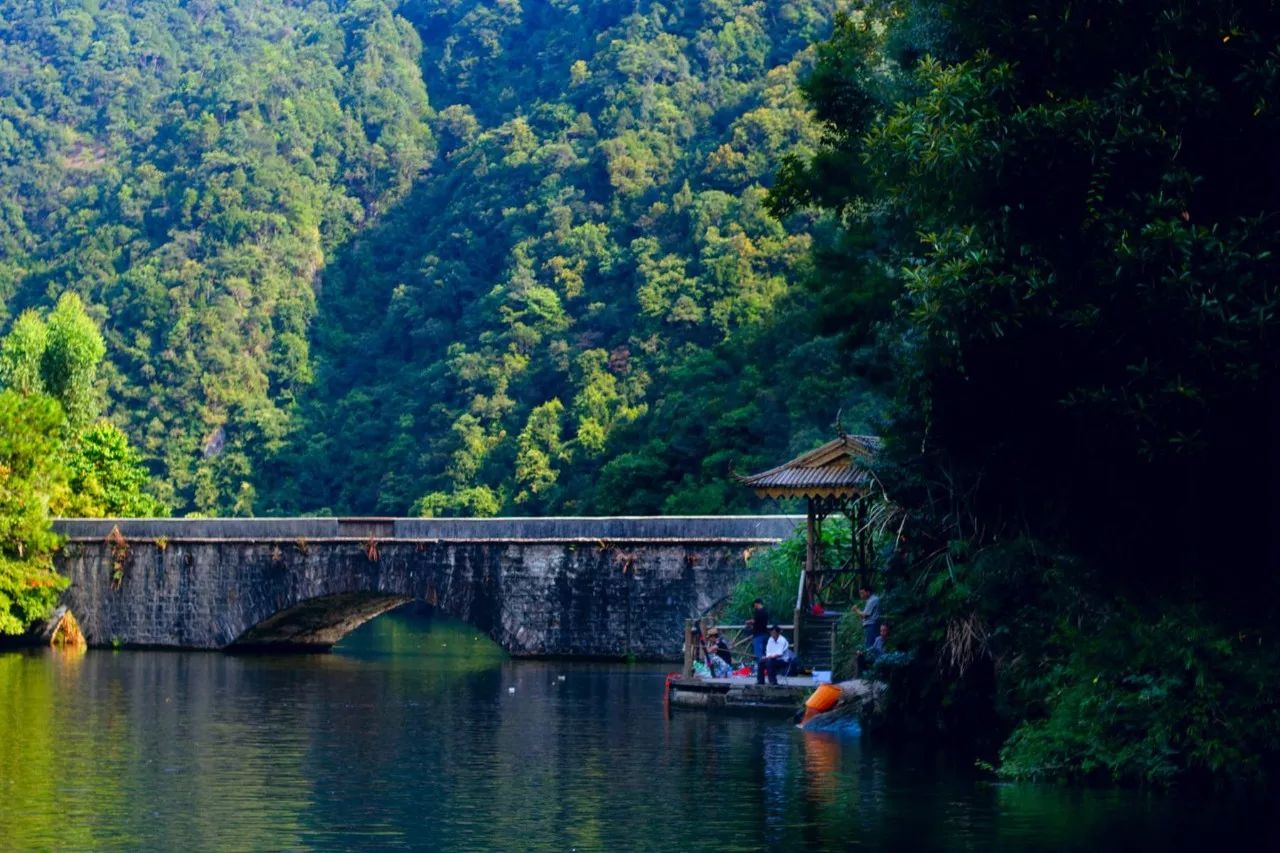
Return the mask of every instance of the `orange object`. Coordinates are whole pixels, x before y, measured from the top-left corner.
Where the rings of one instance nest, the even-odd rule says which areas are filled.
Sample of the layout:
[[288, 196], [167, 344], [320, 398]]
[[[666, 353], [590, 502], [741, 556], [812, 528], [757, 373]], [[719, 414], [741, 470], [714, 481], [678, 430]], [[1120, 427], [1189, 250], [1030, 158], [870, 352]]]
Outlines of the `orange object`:
[[806, 710], [801, 725], [809, 721], [812, 717], [830, 710], [835, 707], [842, 695], [840, 688], [830, 684], [820, 684], [814, 692], [805, 702]]

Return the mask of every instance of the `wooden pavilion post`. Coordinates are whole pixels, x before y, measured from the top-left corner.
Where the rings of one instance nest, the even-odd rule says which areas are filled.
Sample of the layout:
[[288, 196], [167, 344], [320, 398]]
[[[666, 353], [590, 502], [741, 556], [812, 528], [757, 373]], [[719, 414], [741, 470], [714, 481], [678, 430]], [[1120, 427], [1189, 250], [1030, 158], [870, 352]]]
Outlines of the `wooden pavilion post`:
[[806, 610], [810, 603], [810, 598], [818, 556], [816, 515], [814, 500], [811, 496], [807, 501], [807, 530], [805, 567], [801, 578], [795, 606], [793, 622], [793, 642], [797, 655], [801, 654], [801, 642], [802, 626]]
[[805, 573], [811, 576], [815, 569], [816, 555], [816, 526], [814, 502], [814, 498], [809, 498], [807, 502], [807, 533]]
[[683, 677], [688, 678], [692, 676], [694, 656], [693, 635], [693, 620], [686, 620], [685, 631], [683, 668], [682, 671]]

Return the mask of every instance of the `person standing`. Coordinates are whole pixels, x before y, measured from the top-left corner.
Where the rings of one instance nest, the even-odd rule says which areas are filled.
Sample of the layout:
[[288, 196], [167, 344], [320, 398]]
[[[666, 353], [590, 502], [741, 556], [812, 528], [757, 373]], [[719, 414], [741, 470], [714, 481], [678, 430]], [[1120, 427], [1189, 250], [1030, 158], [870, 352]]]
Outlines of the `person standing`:
[[874, 593], [869, 582], [864, 582], [859, 589], [859, 597], [864, 601], [863, 608], [853, 607], [854, 611], [861, 617], [864, 634], [864, 648], [871, 648], [879, 634], [880, 612], [880, 597]]
[[765, 654], [769, 631], [769, 614], [762, 599], [758, 598], [754, 600], [752, 617], [747, 624], [747, 628], [751, 631], [753, 643], [753, 653], [756, 660], [758, 671]]

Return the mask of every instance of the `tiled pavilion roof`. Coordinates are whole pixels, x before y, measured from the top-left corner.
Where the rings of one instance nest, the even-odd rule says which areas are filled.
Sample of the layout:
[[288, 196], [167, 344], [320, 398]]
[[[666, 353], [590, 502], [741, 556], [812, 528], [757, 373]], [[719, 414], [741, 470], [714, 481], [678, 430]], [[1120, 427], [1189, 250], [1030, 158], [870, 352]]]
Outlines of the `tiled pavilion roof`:
[[863, 464], [874, 456], [880, 446], [880, 440], [877, 436], [844, 435], [781, 465], [763, 472], [739, 478], [742, 483], [754, 489], [762, 496], [815, 498], [824, 497], [852, 497], [864, 493], [870, 481], [870, 474]]

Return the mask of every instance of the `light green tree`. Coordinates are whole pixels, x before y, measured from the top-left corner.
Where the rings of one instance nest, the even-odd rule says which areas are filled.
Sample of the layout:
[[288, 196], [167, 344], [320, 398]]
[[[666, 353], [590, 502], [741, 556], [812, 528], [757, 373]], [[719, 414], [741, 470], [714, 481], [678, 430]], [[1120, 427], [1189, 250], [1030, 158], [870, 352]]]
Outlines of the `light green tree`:
[[41, 374], [41, 361], [47, 345], [47, 329], [44, 321], [35, 310], [27, 310], [21, 314], [0, 344], [0, 385], [24, 395], [44, 391], [44, 383]]
[[553, 399], [534, 408], [519, 436], [515, 475], [521, 490], [515, 497], [516, 503], [525, 503], [545, 494], [555, 485], [559, 472], [557, 465], [563, 460], [564, 446], [562, 438], [562, 425], [564, 406], [558, 399]]
[[64, 415], [56, 402], [41, 394], [25, 395], [11, 389], [0, 391], [0, 634], [19, 634], [32, 622], [47, 616], [67, 582], [53, 570], [52, 555], [59, 542], [49, 523], [51, 505], [66, 495], [67, 473], [59, 452]]
[[154, 517], [168, 515], [167, 508], [147, 491], [148, 472], [137, 450], [130, 446], [127, 436], [116, 426], [106, 421], [99, 421], [84, 429], [66, 455], [70, 479], [69, 514], [81, 516], [136, 517]]

